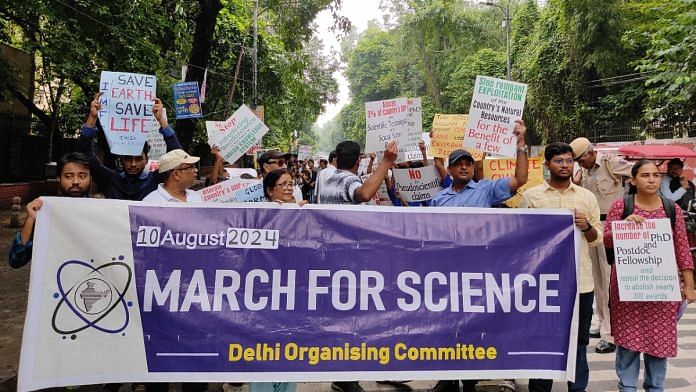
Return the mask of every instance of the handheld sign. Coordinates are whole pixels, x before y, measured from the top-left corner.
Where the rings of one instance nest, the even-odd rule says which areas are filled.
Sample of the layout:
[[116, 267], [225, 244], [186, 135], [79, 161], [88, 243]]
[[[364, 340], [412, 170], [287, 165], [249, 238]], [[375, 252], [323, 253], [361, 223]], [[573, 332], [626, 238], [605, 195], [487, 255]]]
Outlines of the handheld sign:
[[206, 121], [206, 128], [209, 139], [209, 144], [217, 146], [220, 150], [224, 159], [229, 162], [235, 162], [253, 145], [263, 137], [267, 133], [269, 128], [264, 124], [259, 119], [246, 105], [242, 105], [230, 118], [223, 122]]
[[639, 224], [627, 221], [612, 221], [612, 230], [620, 301], [681, 301], [680, 280], [678, 275], [673, 243], [673, 236], [670, 219], [653, 219]]
[[409, 169], [394, 169], [394, 176], [396, 184], [396, 188], [404, 199], [410, 202], [418, 202], [430, 200], [442, 189], [440, 177], [438, 172], [435, 166], [425, 166], [425, 167]]
[[478, 75], [476, 79], [466, 130], [465, 147], [475, 148], [492, 155], [509, 156], [516, 156], [516, 138], [513, 132], [515, 125], [515, 120], [522, 118], [528, 85], [510, 81]]
[[202, 117], [200, 97], [198, 83], [196, 82], [185, 82], [172, 85], [175, 107], [176, 119], [183, 119], [198, 118]]
[[[387, 188], [384, 179], [381, 183], [380, 187], [370, 201], [363, 203], [369, 205], [391, 206], [393, 205], [389, 197]], [[360, 176], [363, 183], [373, 174], [367, 174]]]
[[[519, 206], [521, 199], [521, 195], [529, 188], [539, 185], [544, 181], [543, 174], [543, 162], [541, 158], [530, 158], [528, 161], [528, 181], [521, 187], [517, 190], [515, 195], [504, 202], [508, 207], [515, 208]], [[484, 178], [493, 180], [508, 177], [514, 177], [516, 163], [516, 159], [508, 158], [494, 158], [492, 159], [485, 159], [483, 163], [483, 170]]]
[[[433, 121], [432, 128], [432, 137], [430, 143], [430, 150], [433, 157], [438, 157], [447, 159], [450, 153], [455, 150], [463, 148], [464, 144], [464, 132], [466, 124], [468, 120], [468, 115], [464, 114], [436, 114]], [[483, 158], [483, 153], [479, 150], [471, 148], [467, 148], [477, 162]]]
[[202, 189], [198, 191], [204, 202], [213, 203], [227, 203], [250, 202], [255, 202], [264, 201], [264, 197], [262, 180], [254, 179], [231, 178], [227, 180]]
[[304, 161], [310, 158], [312, 153], [312, 147], [307, 145], [299, 145], [298, 150], [298, 155], [297, 160], [300, 161]]
[[152, 113], [152, 109], [156, 95], [156, 77], [151, 75], [102, 71], [99, 90], [104, 94], [100, 97], [101, 110], [99, 112], [99, 119], [104, 131], [111, 152], [116, 155], [140, 155], [144, 144], [148, 138], [152, 128], [157, 128], [158, 124]]
[[365, 153], [373, 152], [384, 151], [387, 144], [394, 139], [400, 145], [407, 145], [409, 141], [408, 134], [408, 101], [405, 97], [381, 101], [369, 102], [365, 102], [366, 120], [366, 138]]

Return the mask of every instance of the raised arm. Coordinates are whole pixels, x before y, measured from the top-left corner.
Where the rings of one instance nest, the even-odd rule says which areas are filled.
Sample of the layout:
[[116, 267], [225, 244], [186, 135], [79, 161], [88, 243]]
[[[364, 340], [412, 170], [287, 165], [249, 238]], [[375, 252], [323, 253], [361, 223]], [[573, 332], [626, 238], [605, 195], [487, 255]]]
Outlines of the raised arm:
[[388, 169], [391, 168], [397, 157], [398, 152], [395, 141], [391, 141], [388, 145], [386, 149], [382, 160], [376, 170], [372, 174], [355, 192], [354, 198], [358, 202], [366, 202], [370, 200], [378, 190], [381, 184], [388, 172]]
[[510, 179], [509, 186], [511, 192], [514, 192], [526, 183], [528, 179], [528, 159], [525, 139], [526, 129], [524, 122], [520, 119], [515, 121], [516, 124], [512, 133], [517, 136], [517, 157], [514, 177]]

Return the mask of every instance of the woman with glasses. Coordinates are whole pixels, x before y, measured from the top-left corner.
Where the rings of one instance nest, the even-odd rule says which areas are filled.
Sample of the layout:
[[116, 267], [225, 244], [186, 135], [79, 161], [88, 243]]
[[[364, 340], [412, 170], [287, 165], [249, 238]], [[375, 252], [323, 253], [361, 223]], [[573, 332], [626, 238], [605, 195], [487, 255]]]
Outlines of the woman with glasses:
[[[677, 301], [624, 301], [620, 299], [615, 262], [611, 271], [610, 296], [610, 314], [612, 331], [617, 347], [615, 362], [620, 391], [636, 391], [642, 352], [644, 360], [645, 374], [643, 387], [647, 391], [663, 391], [668, 357], [675, 357], [677, 353], [677, 323], [681, 302]], [[641, 223], [648, 219], [662, 219], [668, 217], [659, 193], [661, 178], [657, 165], [648, 160], [640, 160], [633, 166], [630, 180], [634, 207], [625, 220], [630, 222]], [[690, 303], [696, 300], [696, 293], [694, 292], [693, 263], [690, 252], [681, 208], [675, 204], [675, 221], [673, 231], [673, 242], [677, 265], [683, 284], [682, 289], [682, 298]], [[604, 242], [606, 247], [613, 247], [612, 222], [622, 220], [624, 213], [624, 198], [615, 201], [608, 212], [604, 233]]]
[[263, 181], [264, 193], [268, 201], [283, 203], [295, 203], [301, 205], [307, 204], [307, 200], [301, 200], [298, 202], [293, 195], [295, 184], [291, 175], [286, 169], [277, 169], [267, 173], [265, 176]]

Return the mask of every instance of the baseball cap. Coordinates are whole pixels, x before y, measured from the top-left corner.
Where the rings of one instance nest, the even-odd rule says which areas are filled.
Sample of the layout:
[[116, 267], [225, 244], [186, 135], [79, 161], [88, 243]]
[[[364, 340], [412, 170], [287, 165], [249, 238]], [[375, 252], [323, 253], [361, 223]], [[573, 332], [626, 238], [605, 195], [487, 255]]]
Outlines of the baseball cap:
[[160, 157], [159, 162], [159, 172], [162, 173], [167, 172], [174, 169], [183, 163], [192, 164], [196, 163], [201, 159], [198, 157], [190, 155], [181, 149], [176, 149], [171, 151], [170, 151]]
[[588, 151], [590, 145], [592, 144], [590, 142], [587, 138], [581, 137], [573, 140], [570, 144], [573, 151], [574, 156], [575, 160]]
[[467, 150], [463, 149], [459, 149], [452, 151], [449, 155], [448, 161], [450, 166], [454, 164], [459, 160], [463, 158], [473, 162], [475, 161], [473, 157]]

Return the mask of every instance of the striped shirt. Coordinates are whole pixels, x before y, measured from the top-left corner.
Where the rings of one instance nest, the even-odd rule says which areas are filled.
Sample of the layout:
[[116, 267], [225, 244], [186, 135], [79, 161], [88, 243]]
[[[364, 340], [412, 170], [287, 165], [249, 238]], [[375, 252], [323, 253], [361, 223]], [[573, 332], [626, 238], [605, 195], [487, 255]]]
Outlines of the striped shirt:
[[603, 241], [603, 230], [600, 220], [600, 210], [595, 195], [586, 189], [576, 185], [571, 182], [569, 187], [562, 192], [548, 185], [545, 181], [544, 183], [528, 189], [522, 194], [522, 200], [520, 204], [520, 208], [556, 208], [573, 209], [585, 214], [589, 223], [597, 233], [597, 239], [589, 244], [584, 234], [580, 235], [581, 240], [580, 247], [580, 285], [579, 289], [580, 293], [588, 293], [594, 290], [594, 286], [592, 272], [592, 265], [589, 253], [589, 246], [600, 246]]

